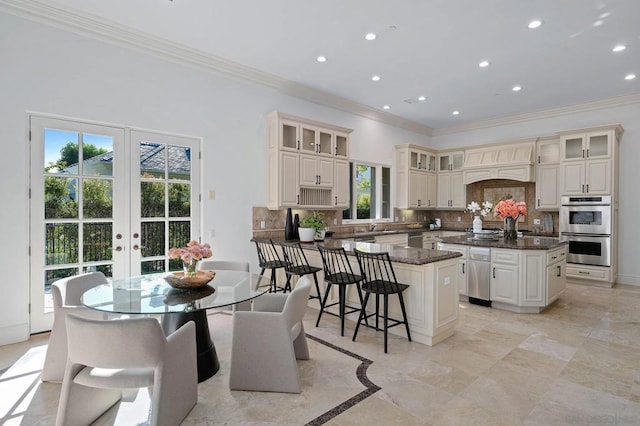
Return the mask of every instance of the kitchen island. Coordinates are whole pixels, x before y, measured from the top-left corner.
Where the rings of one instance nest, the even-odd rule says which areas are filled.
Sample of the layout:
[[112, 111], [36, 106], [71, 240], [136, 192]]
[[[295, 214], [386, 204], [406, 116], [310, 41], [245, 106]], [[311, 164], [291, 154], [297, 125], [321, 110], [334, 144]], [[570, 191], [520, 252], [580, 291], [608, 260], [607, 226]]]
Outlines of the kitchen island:
[[483, 277], [479, 277], [470, 256], [470, 252], [475, 246], [490, 249], [490, 263], [489, 276], [485, 277], [489, 282], [489, 300], [491, 307], [522, 313], [538, 313], [557, 300], [566, 287], [566, 260], [568, 243], [555, 238], [538, 236], [526, 236], [513, 241], [505, 241], [502, 237], [492, 240], [484, 238], [475, 238], [470, 234], [465, 236], [449, 237], [440, 239], [439, 248], [458, 252], [462, 255], [459, 259], [458, 279], [460, 296], [463, 300], [468, 299], [470, 292]]
[[[388, 252], [392, 261], [398, 282], [408, 284], [409, 288], [405, 294], [405, 301], [410, 330], [413, 340], [428, 345], [435, 345], [453, 334], [458, 318], [458, 305], [459, 299], [457, 277], [458, 260], [460, 253], [440, 250], [422, 249], [393, 245], [363, 242], [346, 239], [329, 239], [323, 242], [302, 244], [309, 263], [314, 266], [322, 267], [322, 261], [316, 245], [323, 245], [329, 248], [343, 247], [347, 253], [354, 272], [359, 273], [357, 261], [353, 253], [354, 249], [371, 252]], [[391, 317], [401, 318], [401, 310], [396, 298], [390, 298], [389, 312]], [[356, 289], [349, 288], [347, 295], [347, 305], [360, 306]], [[338, 291], [333, 285], [327, 304], [337, 301]], [[390, 333], [404, 336], [404, 328], [389, 328]], [[322, 272], [318, 272], [321, 291], [324, 295], [324, 283]], [[309, 306], [318, 309], [317, 299], [310, 299]], [[374, 297], [369, 302], [368, 310], [375, 310]], [[347, 317], [357, 322], [357, 314], [353, 313]]]

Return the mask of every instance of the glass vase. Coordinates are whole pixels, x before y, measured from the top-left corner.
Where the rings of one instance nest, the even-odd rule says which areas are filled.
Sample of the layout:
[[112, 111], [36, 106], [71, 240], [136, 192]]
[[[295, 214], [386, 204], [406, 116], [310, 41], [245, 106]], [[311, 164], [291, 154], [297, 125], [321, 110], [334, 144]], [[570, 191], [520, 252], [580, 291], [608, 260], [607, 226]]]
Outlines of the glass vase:
[[198, 261], [195, 259], [190, 260], [192, 261], [187, 262], [183, 262], [183, 266], [184, 276], [187, 277], [192, 278], [197, 276], [197, 265]]
[[483, 223], [481, 218], [479, 215], [475, 215], [472, 224], [474, 233], [481, 233], [482, 231]]
[[516, 241], [517, 239], [516, 219], [515, 219], [511, 217], [506, 217], [504, 223], [504, 240], [507, 241]]

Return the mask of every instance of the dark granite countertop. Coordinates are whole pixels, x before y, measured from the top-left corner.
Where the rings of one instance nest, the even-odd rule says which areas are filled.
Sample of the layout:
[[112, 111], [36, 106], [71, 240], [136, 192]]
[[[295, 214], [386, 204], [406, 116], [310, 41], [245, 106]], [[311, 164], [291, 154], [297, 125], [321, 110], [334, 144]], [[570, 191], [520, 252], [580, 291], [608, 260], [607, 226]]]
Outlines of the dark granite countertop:
[[374, 243], [362, 242], [358, 242], [351, 239], [333, 239], [328, 239], [323, 242], [305, 243], [301, 244], [304, 249], [313, 250], [317, 250], [317, 245], [322, 245], [328, 248], [332, 248], [343, 247], [348, 254], [353, 255], [353, 249], [357, 248], [362, 251], [375, 252], [388, 252], [392, 261], [400, 263], [420, 265], [431, 263], [454, 258], [462, 256], [457, 252], [439, 250], [423, 249], [408, 247]]
[[404, 234], [408, 233], [419, 232], [451, 231], [460, 232], [465, 232], [465, 229], [459, 229], [439, 228], [431, 229], [428, 227], [410, 227], [394, 229], [385, 229], [370, 231], [359, 231], [348, 233], [335, 233], [329, 238], [338, 239], [348, 239], [372, 237], [384, 235]]
[[481, 247], [500, 248], [526, 250], [551, 250], [569, 243], [565, 241], [561, 241], [557, 238], [541, 236], [525, 236], [514, 241], [505, 241], [502, 237], [496, 240], [476, 239], [470, 235], [445, 237], [439, 239], [442, 243], [457, 244]]

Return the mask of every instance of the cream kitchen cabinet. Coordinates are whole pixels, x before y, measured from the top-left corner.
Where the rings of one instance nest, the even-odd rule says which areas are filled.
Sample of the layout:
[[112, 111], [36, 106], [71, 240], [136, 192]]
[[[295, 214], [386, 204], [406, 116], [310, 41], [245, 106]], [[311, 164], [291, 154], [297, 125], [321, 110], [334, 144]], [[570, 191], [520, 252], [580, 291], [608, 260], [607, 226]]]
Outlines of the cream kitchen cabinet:
[[335, 160], [334, 167], [334, 206], [341, 208], [348, 208], [350, 199], [349, 182], [349, 162], [347, 161]]
[[454, 152], [449, 152], [438, 154], [437, 159], [438, 168], [438, 172], [445, 172], [458, 171], [463, 169], [464, 163], [464, 151], [452, 151]]
[[349, 200], [348, 181], [348, 141], [351, 130], [278, 112], [274, 112], [266, 116], [268, 127], [267, 208], [272, 209], [280, 209], [286, 207], [309, 208], [316, 209], [342, 207], [348, 207]]
[[520, 260], [520, 254], [518, 250], [501, 249], [491, 248], [491, 267], [490, 290], [490, 300], [507, 304], [518, 305], [518, 292], [520, 283], [518, 267]]
[[463, 172], [439, 172], [437, 178], [437, 208], [454, 208], [463, 209], [466, 207], [465, 186], [463, 182]]
[[560, 142], [558, 138], [538, 140], [536, 146], [536, 164], [535, 168], [536, 180], [536, 209], [544, 211], [555, 211], [559, 210], [560, 204]]
[[409, 172], [409, 207], [414, 208], [432, 208], [436, 206], [436, 190], [437, 178], [435, 173], [428, 173], [411, 170]]
[[605, 195], [611, 194], [612, 188], [612, 160], [608, 159], [601, 159], [599, 160], [573, 161], [563, 163], [561, 169], [561, 187], [562, 195], [577, 195], [582, 194]]
[[458, 284], [459, 294], [462, 296], [468, 296], [468, 252], [469, 247], [465, 245], [461, 245], [442, 243], [438, 243], [438, 249], [441, 250], [454, 251], [462, 254], [462, 257], [458, 257]]
[[332, 188], [334, 183], [334, 159], [312, 155], [300, 154], [300, 186], [321, 187], [327, 187]]
[[437, 186], [437, 179], [435, 171], [436, 165], [436, 154], [417, 146], [408, 145], [396, 145], [396, 207], [403, 209], [427, 209], [436, 207]]
[[614, 177], [616, 172], [617, 156], [617, 141], [622, 130], [620, 126], [609, 126], [573, 133], [560, 134], [561, 162], [560, 171], [561, 195], [579, 195], [583, 194], [602, 195], [612, 195], [615, 191]]

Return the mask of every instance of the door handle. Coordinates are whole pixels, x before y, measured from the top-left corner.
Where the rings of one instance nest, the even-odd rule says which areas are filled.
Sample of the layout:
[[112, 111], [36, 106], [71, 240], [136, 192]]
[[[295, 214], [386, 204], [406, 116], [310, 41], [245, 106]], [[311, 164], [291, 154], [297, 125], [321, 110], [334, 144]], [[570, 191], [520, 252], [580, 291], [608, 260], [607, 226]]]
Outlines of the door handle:
[[557, 273], [557, 277], [561, 277], [562, 276], [561, 267], [562, 266], [557, 266], [558, 271]]
[[589, 193], [589, 184], [586, 184], [586, 193]]
[[496, 278], [495, 271], [496, 268], [494, 266], [492, 273], [492, 275], [494, 279]]
[[462, 268], [462, 273], [465, 274], [465, 264], [463, 263], [461, 264]]
[[114, 249], [114, 247], [110, 247], [111, 250], [119, 252], [123, 250], [123, 247], [119, 246], [115, 247]]
[[135, 250], [144, 249], [148, 247], [141, 245], [136, 245], [138, 244], [132, 246], [133, 250]]

